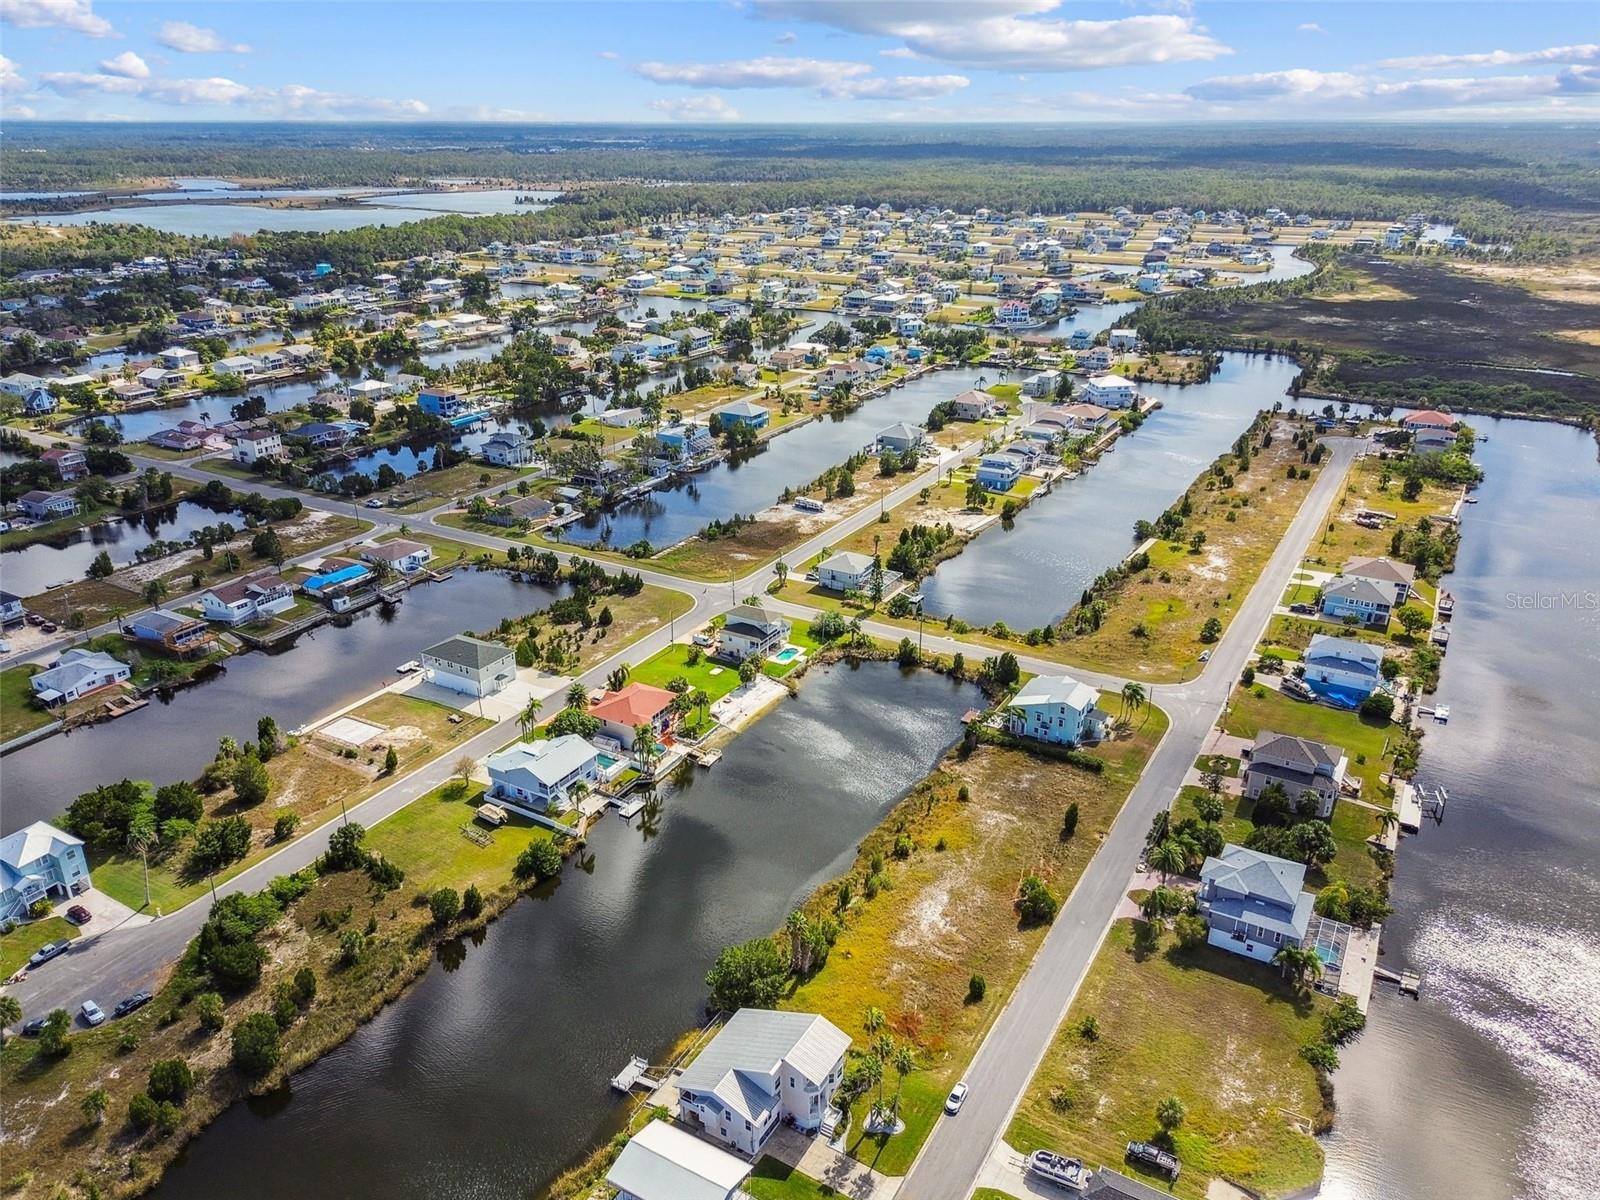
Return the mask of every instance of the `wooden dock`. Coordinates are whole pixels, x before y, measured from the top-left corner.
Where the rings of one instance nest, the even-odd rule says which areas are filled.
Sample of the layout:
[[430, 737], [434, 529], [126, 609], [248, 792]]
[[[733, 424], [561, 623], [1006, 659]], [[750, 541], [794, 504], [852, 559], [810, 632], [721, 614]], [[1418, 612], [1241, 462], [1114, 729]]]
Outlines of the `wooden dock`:
[[610, 1080], [610, 1087], [620, 1092], [629, 1093], [636, 1087], [642, 1087], [653, 1092], [661, 1082], [648, 1076], [649, 1064], [643, 1057], [633, 1056], [625, 1067]]

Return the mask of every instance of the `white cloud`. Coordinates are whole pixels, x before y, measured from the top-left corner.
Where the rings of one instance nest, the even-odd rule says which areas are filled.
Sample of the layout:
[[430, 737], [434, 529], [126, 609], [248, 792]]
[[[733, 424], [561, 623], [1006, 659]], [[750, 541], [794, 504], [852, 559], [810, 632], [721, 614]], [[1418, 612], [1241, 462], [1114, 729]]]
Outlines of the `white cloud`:
[[654, 100], [650, 104], [651, 109], [665, 115], [671, 120], [698, 123], [705, 123], [737, 121], [740, 114], [723, 97], [711, 95]]
[[126, 51], [114, 57], [100, 62], [99, 67], [102, 72], [134, 79], [146, 79], [152, 74], [147, 63], [138, 55], [131, 51]]
[[1322, 34], [1326, 32], [1324, 28], [1319, 24], [1315, 22], [1308, 22], [1297, 25], [1298, 31], [1307, 33]]
[[596, 56], [602, 59], [614, 61], [620, 59], [621, 55], [617, 52], [608, 50], [597, 51]]
[[1498, 50], [1484, 53], [1450, 55], [1444, 54], [1385, 59], [1378, 65], [1388, 69], [1413, 70], [1430, 70], [1448, 67], [1471, 67], [1524, 65], [1544, 63], [1579, 63], [1600, 61], [1600, 44], [1579, 44], [1522, 52]]
[[1224, 102], [1264, 99], [1344, 99], [1361, 95], [1365, 85], [1358, 75], [1340, 72], [1322, 72], [1306, 69], [1289, 70], [1219, 77], [1203, 81], [1186, 89], [1187, 94], [1197, 99]]
[[170, 49], [184, 53], [220, 53], [247, 54], [252, 51], [248, 44], [227, 42], [217, 32], [182, 21], [169, 21], [162, 26], [157, 36], [159, 43]]
[[826, 91], [825, 95], [860, 99], [926, 99], [948, 95], [970, 85], [970, 80], [962, 75], [948, 74], [927, 76], [898, 76], [891, 78], [873, 78], [849, 81]]
[[850, 32], [898, 39], [919, 56], [975, 67], [1053, 72], [1142, 64], [1214, 59], [1232, 52], [1186, 14], [1147, 14], [1112, 20], [1067, 20], [1045, 17], [1059, 8], [1063, 0], [966, 0], [962, 2], [914, 4], [896, 0], [756, 0], [756, 9], [771, 18], [810, 20]]
[[672, 64], [645, 61], [636, 68], [638, 74], [657, 83], [703, 88], [837, 87], [847, 81], [870, 73], [872, 69], [868, 64], [843, 61], [777, 56], [765, 56], [753, 59], [709, 64], [698, 63]]
[[26, 91], [26, 83], [16, 63], [3, 55], [0, 55], [0, 93], [20, 93]]
[[97, 38], [118, 36], [110, 22], [92, 11], [92, 0], [0, 0], [0, 22], [20, 28], [62, 28]]
[[1600, 93], [1600, 67], [1580, 66], [1570, 66], [1559, 72], [1556, 77], [1558, 89], [1564, 92], [1589, 93]]
[[1600, 80], [1579, 67], [1557, 75], [1528, 75], [1387, 80], [1345, 72], [1325, 72], [1301, 69], [1213, 78], [1187, 88], [1185, 93], [1194, 99], [1222, 106], [1242, 106], [1236, 111], [1259, 106], [1300, 106], [1325, 111], [1332, 105], [1346, 112], [1443, 109], [1552, 100], [1558, 93], [1600, 90]]
[[905, 46], [880, 50], [878, 53], [880, 57], [913, 59], [917, 57], [916, 52]]
[[784, 45], [791, 44], [797, 41], [797, 34], [792, 31], [785, 31], [777, 36], [774, 40], [775, 44]]
[[63, 96], [117, 95], [175, 107], [212, 106], [246, 108], [265, 116], [338, 118], [343, 117], [422, 117], [430, 114], [429, 106], [418, 100], [397, 100], [329, 92], [296, 83], [274, 88], [255, 87], [222, 77], [165, 79], [132, 77], [107, 73], [55, 72], [40, 75], [40, 85]]

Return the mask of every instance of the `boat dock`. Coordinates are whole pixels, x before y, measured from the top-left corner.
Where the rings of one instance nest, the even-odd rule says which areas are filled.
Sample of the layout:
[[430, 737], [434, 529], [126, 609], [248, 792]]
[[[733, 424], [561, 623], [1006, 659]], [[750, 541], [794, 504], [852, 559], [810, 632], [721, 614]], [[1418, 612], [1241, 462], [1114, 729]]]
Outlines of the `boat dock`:
[[625, 1067], [609, 1081], [613, 1089], [623, 1093], [629, 1093], [636, 1087], [642, 1087], [651, 1092], [660, 1085], [660, 1081], [649, 1076], [649, 1064], [643, 1057], [633, 1056]]
[[1378, 966], [1374, 971], [1375, 978], [1396, 984], [1398, 991], [1401, 995], [1409, 995], [1415, 998], [1420, 998], [1421, 977], [1419, 972], [1411, 971], [1395, 972]]
[[617, 807], [621, 818], [627, 820], [635, 816], [645, 807], [647, 800], [642, 797], [636, 797], [625, 802], [619, 799], [613, 799], [612, 803]]
[[1414, 834], [1420, 830], [1423, 811], [1414, 785], [1405, 781], [1395, 781], [1395, 797], [1399, 828], [1405, 832]]

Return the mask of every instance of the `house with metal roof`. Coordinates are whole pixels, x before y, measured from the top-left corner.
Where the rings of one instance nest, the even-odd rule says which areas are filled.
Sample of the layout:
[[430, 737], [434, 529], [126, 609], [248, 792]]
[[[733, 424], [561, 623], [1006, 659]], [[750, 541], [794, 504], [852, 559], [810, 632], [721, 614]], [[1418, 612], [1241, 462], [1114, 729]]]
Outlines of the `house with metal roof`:
[[818, 1130], [842, 1079], [850, 1038], [825, 1018], [814, 1014], [746, 1008], [737, 1012], [678, 1078], [678, 1118], [740, 1152], [754, 1157], [776, 1128], [788, 1121], [802, 1131]]
[[127, 680], [131, 673], [129, 665], [107, 654], [80, 648], [65, 650], [47, 669], [31, 676], [29, 684], [36, 698], [47, 706], [73, 701], [99, 690]]
[[770, 421], [770, 410], [747, 399], [738, 399], [716, 410], [715, 414], [722, 428], [726, 428], [735, 425], [758, 429], [765, 427]]
[[1308, 683], [1328, 685], [1343, 689], [1349, 689], [1363, 697], [1371, 694], [1381, 683], [1384, 652], [1379, 644], [1318, 634], [1313, 635], [1303, 657], [1304, 677]]
[[485, 764], [490, 776], [494, 798], [510, 805], [540, 812], [565, 810], [571, 802], [573, 791], [580, 782], [592, 787], [599, 779], [598, 750], [582, 737], [569, 734], [549, 739], [517, 743], [489, 757]]
[[788, 639], [791, 629], [790, 623], [780, 616], [756, 605], [747, 603], [736, 606], [727, 613], [718, 641], [717, 656], [737, 663], [749, 658], [765, 658], [779, 651]]
[[427, 681], [452, 691], [482, 698], [496, 694], [505, 688], [516, 676], [515, 652], [509, 647], [464, 635], [456, 635], [424, 650], [421, 657], [423, 676]]
[[1242, 784], [1244, 797], [1255, 800], [1272, 784], [1281, 784], [1290, 802], [1298, 806], [1307, 792], [1316, 796], [1315, 811], [1301, 814], [1325, 819], [1330, 816], [1344, 786], [1348, 768], [1348, 760], [1342, 748], [1301, 737], [1262, 730], [1257, 735], [1253, 745], [1246, 753], [1248, 760]]
[[1313, 913], [1314, 895], [1302, 889], [1306, 868], [1303, 864], [1228, 843], [1220, 856], [1205, 858], [1197, 900], [1199, 913], [1209, 922], [1209, 944], [1236, 954], [1268, 963], [1283, 946], [1300, 946], [1306, 936]]
[[1109, 714], [1098, 708], [1099, 691], [1069, 675], [1037, 676], [1025, 683], [1007, 707], [1006, 718], [1007, 728], [1013, 735], [1053, 744], [1074, 745], [1102, 740], [1110, 720]]
[[740, 1186], [751, 1171], [752, 1164], [663, 1119], [648, 1123], [628, 1141], [606, 1175], [606, 1183], [618, 1191], [618, 1200], [726, 1200], [745, 1195]]
[[0, 919], [12, 920], [25, 916], [30, 905], [51, 896], [64, 899], [82, 892], [90, 886], [90, 875], [82, 840], [43, 821], [37, 821], [0, 839]]

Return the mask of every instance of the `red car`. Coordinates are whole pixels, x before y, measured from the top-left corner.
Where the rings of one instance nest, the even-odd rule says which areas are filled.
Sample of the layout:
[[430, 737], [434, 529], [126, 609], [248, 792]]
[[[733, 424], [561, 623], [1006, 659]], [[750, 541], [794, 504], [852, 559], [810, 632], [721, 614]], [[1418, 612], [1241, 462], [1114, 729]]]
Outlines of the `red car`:
[[81, 905], [73, 905], [67, 910], [66, 917], [76, 925], [84, 925], [92, 919], [92, 915], [88, 909]]

